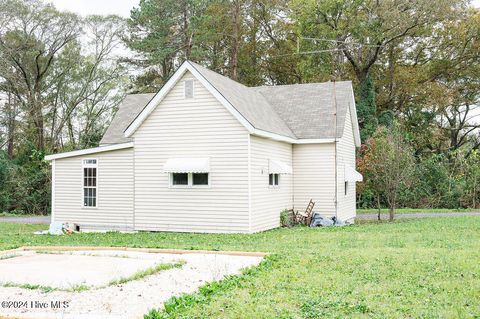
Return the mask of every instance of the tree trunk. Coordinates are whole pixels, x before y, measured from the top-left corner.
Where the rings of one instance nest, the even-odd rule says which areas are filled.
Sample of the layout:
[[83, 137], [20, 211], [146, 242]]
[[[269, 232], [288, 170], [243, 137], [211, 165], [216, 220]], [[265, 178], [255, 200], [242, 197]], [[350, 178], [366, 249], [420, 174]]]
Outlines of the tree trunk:
[[8, 158], [11, 159], [13, 158], [14, 148], [15, 125], [16, 109], [16, 102], [14, 96], [13, 99], [10, 93], [8, 94], [7, 113], [7, 152]]
[[389, 221], [393, 221], [394, 219], [395, 213], [395, 209], [394, 207], [390, 207], [389, 210]]
[[394, 199], [393, 198], [390, 204], [389, 211], [389, 221], [393, 221], [395, 217], [395, 212], [396, 200]]
[[240, 43], [240, 18], [241, 0], [235, 0], [233, 3], [233, 15], [232, 13], [233, 21], [232, 47], [231, 52], [231, 65], [230, 67], [231, 79], [237, 80], [238, 76], [238, 58]]
[[381, 212], [380, 199], [380, 195], [377, 195], [377, 201], [378, 215], [378, 219], [380, 222], [381, 218]]
[[185, 55], [185, 59], [189, 61], [191, 54], [192, 43], [191, 45], [191, 37], [189, 33], [189, 26], [188, 9], [188, 5], [187, 0], [183, 0], [183, 25], [184, 39]]

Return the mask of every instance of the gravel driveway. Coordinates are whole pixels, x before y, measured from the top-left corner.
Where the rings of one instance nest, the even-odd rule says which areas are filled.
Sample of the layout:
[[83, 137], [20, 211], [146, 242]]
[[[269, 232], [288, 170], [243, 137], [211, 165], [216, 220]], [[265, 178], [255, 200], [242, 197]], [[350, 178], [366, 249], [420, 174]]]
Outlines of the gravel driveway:
[[0, 217], [0, 223], [3, 222], [12, 223], [33, 224], [50, 224], [50, 216], [27, 216], [23, 217]]
[[[450, 213], [404, 213], [395, 215], [395, 219], [418, 218], [426, 218], [447, 217], [453, 217], [476, 216], [480, 216], [480, 212], [452, 212]], [[357, 214], [356, 219], [359, 220], [377, 220], [377, 214], [372, 214]], [[381, 219], [384, 220], [388, 219], [388, 213], [381, 213]]]

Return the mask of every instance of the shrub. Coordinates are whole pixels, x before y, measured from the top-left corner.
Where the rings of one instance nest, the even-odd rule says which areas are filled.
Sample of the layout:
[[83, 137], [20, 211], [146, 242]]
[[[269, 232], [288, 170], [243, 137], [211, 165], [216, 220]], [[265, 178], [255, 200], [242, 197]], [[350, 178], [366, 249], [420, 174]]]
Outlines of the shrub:
[[280, 221], [281, 227], [289, 227], [293, 226], [293, 216], [292, 212], [287, 209], [284, 209], [284, 210], [280, 212]]

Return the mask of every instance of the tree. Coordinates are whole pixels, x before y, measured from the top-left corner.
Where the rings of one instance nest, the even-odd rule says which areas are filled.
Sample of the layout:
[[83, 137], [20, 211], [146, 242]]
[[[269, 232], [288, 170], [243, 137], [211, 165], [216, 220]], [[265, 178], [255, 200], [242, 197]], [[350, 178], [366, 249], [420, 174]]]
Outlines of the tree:
[[364, 168], [378, 196], [382, 196], [386, 199], [389, 209], [389, 219], [393, 221], [395, 214], [395, 210], [397, 202], [397, 198], [402, 187], [408, 187], [411, 183], [413, 179], [413, 172], [415, 164], [415, 160], [413, 154], [413, 150], [405, 140], [402, 132], [398, 127], [398, 123], [390, 129], [386, 129], [384, 126], [379, 127], [372, 137], [367, 140], [363, 156]]
[[375, 0], [350, 0], [346, 1], [330, 0], [325, 1], [297, 0], [292, 2], [294, 7], [294, 18], [299, 26], [298, 32], [300, 39], [307, 38], [312, 49], [325, 49], [342, 52], [350, 65], [362, 91], [369, 88], [372, 92], [364, 94], [360, 94], [358, 102], [359, 114], [364, 114], [368, 117], [359, 117], [361, 128], [366, 128], [364, 137], [368, 137], [375, 125], [375, 120], [369, 115], [377, 110], [368, 100], [373, 93], [374, 85], [368, 82], [373, 82], [370, 76], [372, 70], [377, 63], [385, 49], [391, 45], [408, 47], [417, 40], [432, 32], [435, 24], [457, 18], [464, 5], [464, 0], [449, 1], [439, 0], [433, 6], [430, 0], [421, 0], [400, 2], [392, 0], [379, 1]]
[[11, 211], [46, 214], [49, 210], [49, 195], [50, 171], [49, 163], [43, 160], [45, 153], [97, 146], [100, 139], [124, 92], [125, 72], [115, 51], [122, 42], [121, 38], [124, 30], [124, 20], [115, 16], [92, 16], [81, 18], [74, 14], [58, 12], [51, 4], [46, 4], [40, 0], [0, 0], [0, 179], [0, 211]]
[[[98, 145], [98, 135], [103, 133], [108, 120], [112, 115], [122, 96], [125, 84], [125, 70], [116, 58], [114, 51], [119, 48], [125, 27], [124, 21], [116, 16], [89, 16], [83, 20], [85, 36], [81, 41], [75, 41], [66, 46], [60, 54], [51, 80], [55, 82], [54, 89], [50, 92], [51, 102], [49, 110], [50, 129], [50, 140], [54, 150], [68, 143], [70, 148], [84, 148]], [[66, 135], [67, 141], [63, 140]], [[93, 141], [89, 136], [94, 137]]]
[[211, 1], [187, 0], [141, 0], [139, 6], [131, 11], [131, 15], [128, 21], [129, 30], [125, 38], [125, 42], [129, 48], [137, 52], [140, 56], [127, 60], [133, 64], [146, 69], [149, 80], [145, 81], [144, 76], [139, 76], [137, 80], [137, 90], [142, 92], [155, 90], [165, 83], [172, 74], [179, 62], [189, 59], [195, 59], [198, 53], [195, 39], [198, 30], [197, 25], [206, 5]]
[[60, 51], [79, 36], [80, 26], [78, 17], [72, 14], [59, 12], [52, 5], [46, 4], [38, 0], [2, 0], [0, 4], [1, 19], [3, 23], [0, 27], [0, 90], [12, 94], [25, 112], [30, 134], [34, 138], [37, 149], [43, 151], [45, 147], [45, 126], [44, 109], [48, 103], [45, 97], [45, 92], [51, 89], [47, 79], [55, 65], [55, 59]]

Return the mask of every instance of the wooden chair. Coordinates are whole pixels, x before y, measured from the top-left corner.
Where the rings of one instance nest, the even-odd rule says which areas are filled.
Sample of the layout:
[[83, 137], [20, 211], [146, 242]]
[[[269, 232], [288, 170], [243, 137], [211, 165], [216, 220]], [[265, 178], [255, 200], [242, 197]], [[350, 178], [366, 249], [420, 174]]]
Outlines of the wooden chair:
[[308, 204], [306, 209], [305, 212], [297, 212], [295, 215], [295, 222], [298, 224], [303, 224], [308, 226], [310, 224], [312, 216], [312, 212], [315, 205], [315, 201], [314, 203], [312, 199], [310, 199], [309, 204]]

